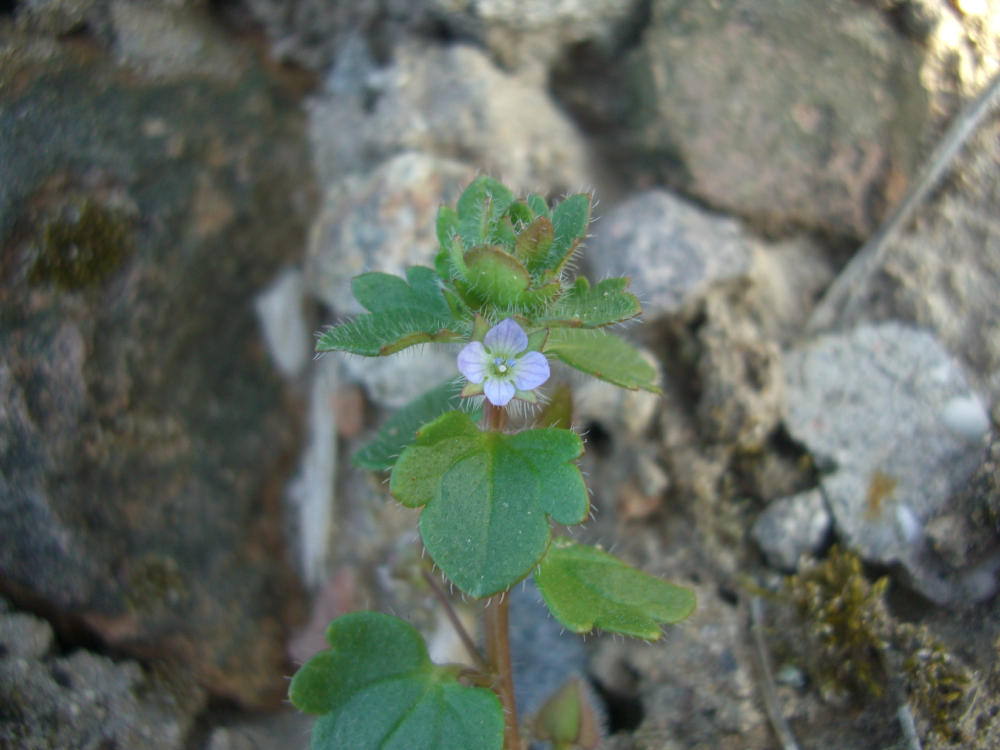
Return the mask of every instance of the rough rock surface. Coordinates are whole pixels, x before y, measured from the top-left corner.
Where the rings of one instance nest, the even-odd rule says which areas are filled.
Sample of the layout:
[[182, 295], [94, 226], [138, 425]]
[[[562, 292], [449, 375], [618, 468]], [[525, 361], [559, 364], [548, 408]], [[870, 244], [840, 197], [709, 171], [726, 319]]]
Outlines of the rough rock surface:
[[789, 572], [795, 570], [802, 555], [817, 552], [829, 534], [831, 527], [831, 517], [821, 492], [816, 489], [793, 496], [777, 500], [769, 504], [754, 523], [751, 534], [770, 565], [776, 569]]
[[996, 209], [1000, 202], [1000, 112], [996, 112], [982, 125], [958, 158], [946, 181], [907, 229], [891, 240], [884, 251], [884, 263], [873, 268], [869, 276], [858, 282], [863, 292], [854, 306], [844, 310], [836, 324], [841, 328], [862, 321], [901, 319], [931, 330], [950, 351], [962, 359], [976, 385], [995, 402], [1000, 401], [1000, 223]]
[[680, 312], [682, 308], [701, 296], [713, 284], [740, 277], [748, 268], [754, 242], [734, 220], [709, 213], [663, 190], [650, 190], [631, 197], [601, 217], [585, 250], [586, 258], [595, 278], [610, 276], [626, 276], [632, 279], [631, 289], [640, 298], [646, 322]]
[[868, 234], [916, 167], [916, 150], [927, 114], [926, 95], [920, 81], [920, 45], [898, 33], [884, 14], [847, 0], [816, 4], [787, 0], [766, 3], [744, 0], [712, 4], [666, 1], [653, 3], [651, 21], [629, 63], [633, 99], [629, 132], [639, 146], [638, 166], [715, 206], [771, 227], [802, 225], [837, 233]]
[[787, 401], [785, 423], [790, 433], [812, 452], [824, 472], [821, 481], [839, 535], [868, 561], [902, 565], [914, 588], [938, 603], [984, 599], [996, 590], [990, 574], [973, 568], [953, 570], [942, 564], [929, 548], [926, 525], [946, 511], [951, 494], [965, 485], [982, 460], [982, 443], [949, 428], [944, 415], [956, 399], [975, 399], [960, 368], [930, 334], [895, 323], [860, 326], [846, 333], [821, 337], [785, 354]]
[[0, 704], [3, 708], [0, 723], [0, 746], [27, 750], [45, 750], [49, 748], [118, 747], [141, 747], [153, 750], [183, 750], [187, 745], [195, 714], [204, 706], [205, 694], [178, 671], [174, 676], [148, 674], [139, 664], [130, 661], [116, 662], [88, 651], [78, 650], [64, 656], [50, 654], [53, 639], [51, 630], [46, 622], [26, 613], [0, 613]]
[[310, 107], [311, 134], [319, 173], [324, 183], [329, 183], [352, 171], [369, 170], [385, 158], [410, 149], [475, 165], [500, 179], [517, 191], [536, 190], [558, 192], [574, 191], [592, 182], [584, 142], [571, 121], [557, 108], [546, 92], [498, 69], [485, 54], [471, 46], [459, 44], [443, 47], [410, 44], [398, 48], [391, 64], [379, 68], [358, 39], [345, 44], [323, 88]]
[[235, 83], [199, 77], [181, 82], [130, 76], [99, 54], [52, 48], [40, 58], [26, 45], [5, 69], [0, 128], [5, 157], [0, 164], [0, 226], [4, 227], [0, 303], [0, 573], [3, 579], [123, 653], [177, 660], [215, 694], [254, 705], [278, 699], [284, 694], [283, 622], [294, 606], [296, 588], [284, 558], [279, 487], [294, 443], [294, 424], [279, 380], [257, 339], [252, 307], [254, 290], [270, 281], [303, 236], [310, 199], [303, 119], [258, 67]]

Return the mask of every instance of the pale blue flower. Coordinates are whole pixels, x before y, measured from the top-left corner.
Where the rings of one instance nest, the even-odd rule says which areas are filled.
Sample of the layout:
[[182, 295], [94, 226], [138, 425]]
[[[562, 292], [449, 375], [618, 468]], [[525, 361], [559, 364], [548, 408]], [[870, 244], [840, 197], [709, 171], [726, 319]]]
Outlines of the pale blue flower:
[[469, 382], [477, 385], [481, 384], [485, 396], [494, 406], [504, 406], [520, 392], [528, 392], [544, 383], [550, 376], [549, 364], [545, 356], [538, 351], [525, 351], [528, 346], [528, 337], [519, 325], [512, 319], [505, 319], [487, 332], [482, 342], [473, 341], [466, 345], [459, 354], [457, 360], [458, 369]]

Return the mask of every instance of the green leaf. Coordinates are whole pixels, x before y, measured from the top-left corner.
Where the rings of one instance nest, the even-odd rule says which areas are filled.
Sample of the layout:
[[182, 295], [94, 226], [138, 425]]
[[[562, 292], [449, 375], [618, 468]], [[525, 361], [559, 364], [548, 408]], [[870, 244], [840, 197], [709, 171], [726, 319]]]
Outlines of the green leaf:
[[569, 429], [535, 429], [509, 435], [491, 431], [480, 431], [465, 413], [449, 412], [420, 430], [416, 442], [404, 451], [393, 469], [390, 486], [393, 496], [409, 507], [425, 506], [418, 525], [427, 552], [453, 583], [470, 596], [483, 597], [505, 590], [529, 573], [545, 553], [551, 536], [548, 517], [561, 524], [577, 524], [586, 518], [590, 504], [580, 471], [573, 462], [583, 453], [581, 439]]
[[688, 617], [696, 606], [694, 591], [667, 582], [638, 570], [599, 549], [574, 542], [567, 538], [557, 538], [550, 546], [548, 553], [535, 573], [535, 580], [553, 616], [568, 629], [582, 634], [596, 628], [650, 640], [661, 637], [660, 625], [675, 623]]
[[363, 273], [352, 280], [352, 290], [357, 300], [370, 312], [377, 313], [399, 311], [406, 313], [413, 311], [419, 311], [438, 316], [445, 320], [451, 319], [451, 311], [446, 301], [435, 270], [421, 266], [413, 266], [406, 269], [407, 281], [395, 275], [378, 272]]
[[540, 216], [525, 227], [517, 237], [515, 252], [516, 256], [529, 267], [537, 263], [537, 259], [546, 257], [554, 239], [554, 228], [550, 220], [544, 216]]
[[526, 200], [527, 205], [529, 206], [536, 216], [543, 216], [550, 219], [550, 212], [545, 198], [536, 194], [530, 194]]
[[481, 246], [468, 251], [465, 255], [467, 270], [466, 280], [468, 284], [465, 292], [474, 299], [491, 304], [501, 309], [511, 308], [519, 304], [531, 281], [527, 271], [516, 258], [497, 247]]
[[457, 321], [434, 270], [420, 265], [407, 269], [407, 281], [394, 275], [377, 272], [361, 274], [353, 279], [352, 288], [357, 299], [370, 312], [326, 330], [317, 342], [316, 351], [346, 351], [365, 356], [385, 356], [419, 343], [459, 341], [465, 340], [469, 325], [464, 321]]
[[544, 350], [554, 355], [568, 365], [616, 385], [634, 390], [640, 389], [656, 393], [662, 393], [656, 382], [657, 374], [655, 368], [644, 359], [639, 351], [623, 340], [598, 329], [566, 328], [552, 328]]
[[530, 267], [533, 274], [545, 271], [561, 272], [585, 236], [590, 219], [592, 197], [588, 194], [577, 194], [568, 197], [554, 208], [551, 214], [551, 221], [554, 227], [554, 240], [546, 255]]
[[[416, 434], [420, 427], [447, 412], [460, 408], [462, 400], [459, 395], [462, 385], [453, 379], [423, 394], [395, 412], [381, 427], [374, 438], [354, 455], [353, 462], [359, 467], [374, 471], [387, 471], [392, 468], [402, 451], [416, 439]], [[481, 408], [471, 411], [471, 418], [478, 421], [481, 416]]]
[[504, 219], [509, 208], [514, 200], [513, 193], [501, 183], [494, 179], [484, 175], [471, 182], [457, 202], [457, 212], [459, 219], [458, 232], [465, 247], [470, 248], [488, 243], [490, 236], [497, 233], [500, 222]]
[[424, 343], [438, 343], [463, 341], [467, 339], [468, 324], [456, 325], [454, 320], [444, 320], [439, 316], [417, 311], [401, 316], [397, 310], [389, 313], [373, 313], [361, 315], [352, 320], [330, 328], [322, 334], [316, 345], [316, 352], [345, 351], [364, 356], [387, 356], [414, 345]]
[[436, 224], [436, 233], [440, 246], [445, 249], [449, 248], [451, 244], [453, 236], [458, 233], [459, 217], [455, 209], [448, 206], [444, 205], [439, 208]]
[[539, 325], [558, 325], [591, 328], [601, 327], [621, 322], [636, 317], [642, 312], [640, 303], [634, 295], [626, 291], [630, 280], [626, 278], [608, 278], [591, 287], [585, 277], [578, 277], [573, 285], [567, 290], [550, 311], [535, 321]]
[[490, 689], [463, 686], [456, 680], [454, 668], [436, 666], [430, 661], [424, 642], [414, 628], [401, 619], [376, 612], [358, 612], [339, 617], [330, 624], [326, 636], [331, 648], [312, 657], [293, 677], [289, 692], [290, 701], [301, 710], [320, 715], [313, 728], [310, 746], [314, 750], [462, 750], [474, 748], [501, 749], [503, 742], [504, 721], [500, 701]]

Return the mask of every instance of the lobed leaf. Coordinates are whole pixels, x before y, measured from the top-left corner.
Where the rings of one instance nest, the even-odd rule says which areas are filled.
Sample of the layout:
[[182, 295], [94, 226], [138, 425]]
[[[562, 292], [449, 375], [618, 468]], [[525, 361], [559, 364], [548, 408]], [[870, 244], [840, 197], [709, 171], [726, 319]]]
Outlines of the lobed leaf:
[[375, 313], [420, 311], [447, 320], [451, 318], [451, 313], [435, 270], [422, 266], [408, 267], [406, 280], [394, 275], [380, 272], [365, 273], [357, 276], [352, 280], [352, 290], [357, 300], [369, 311]]
[[592, 197], [588, 194], [577, 194], [568, 197], [554, 208], [551, 213], [551, 219], [554, 229], [554, 239], [547, 253], [529, 267], [533, 274], [546, 271], [561, 272], [585, 237], [590, 218]]
[[[458, 409], [463, 399], [460, 397], [461, 385], [453, 379], [423, 394], [395, 412], [381, 427], [374, 438], [354, 455], [353, 461], [357, 466], [374, 471], [387, 471], [392, 468], [402, 451], [415, 441], [417, 432], [423, 425], [432, 421], [446, 412]], [[471, 419], [478, 420], [481, 415], [481, 408], [471, 412]]]
[[557, 325], [590, 328], [601, 327], [625, 321], [641, 314], [642, 308], [636, 296], [626, 291], [629, 283], [628, 278], [613, 278], [605, 279], [592, 288], [586, 278], [578, 277], [573, 285], [567, 289], [550, 311], [536, 321], [540, 325]]
[[688, 617], [695, 610], [695, 592], [641, 572], [602, 550], [564, 538], [554, 540], [534, 576], [543, 597], [554, 617], [568, 629], [582, 634], [596, 628], [650, 640], [660, 638], [660, 625], [676, 623]]
[[504, 721], [500, 702], [490, 689], [463, 686], [456, 680], [454, 668], [437, 666], [430, 661], [425, 644], [416, 630], [402, 619], [375, 612], [356, 612], [339, 617], [330, 624], [326, 636], [331, 648], [315, 655], [296, 673], [290, 685], [289, 699], [300, 710], [321, 715], [314, 725], [310, 742], [312, 750], [467, 750], [474, 747], [500, 750], [503, 743]]
[[457, 230], [465, 247], [470, 248], [485, 244], [490, 244], [491, 238], [495, 241], [500, 230], [501, 223], [506, 217], [507, 212], [514, 200], [513, 193], [500, 182], [484, 175], [473, 181], [462, 194], [457, 203], [457, 212], [459, 219]]
[[457, 325], [453, 319], [444, 320], [439, 316], [417, 311], [403, 315], [396, 311], [384, 313], [372, 313], [361, 315], [352, 320], [330, 328], [321, 335], [316, 346], [316, 352], [345, 351], [364, 356], [386, 356], [420, 343], [439, 343], [464, 341], [467, 337], [468, 324]]
[[606, 381], [622, 387], [634, 390], [640, 389], [655, 393], [662, 393], [656, 383], [657, 373], [654, 367], [644, 359], [637, 349], [618, 337], [597, 329], [569, 328], [552, 328], [544, 349], [568, 365]]
[[390, 486], [393, 496], [409, 507], [425, 506], [418, 522], [424, 545], [431, 557], [453, 583], [470, 596], [483, 597], [503, 591], [528, 574], [544, 554], [551, 536], [548, 517], [562, 524], [580, 524], [587, 516], [590, 502], [579, 470], [574, 462], [584, 451], [579, 437], [571, 431], [551, 428], [530, 430], [512, 435], [480, 430], [465, 413], [449, 412], [420, 430], [416, 442], [403, 452], [393, 469]]

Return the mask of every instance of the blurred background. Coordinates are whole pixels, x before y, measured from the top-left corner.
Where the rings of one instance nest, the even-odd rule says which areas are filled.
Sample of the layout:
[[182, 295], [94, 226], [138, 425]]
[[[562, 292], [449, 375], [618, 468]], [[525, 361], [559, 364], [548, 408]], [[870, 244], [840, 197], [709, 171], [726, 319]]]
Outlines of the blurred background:
[[[418, 624], [439, 660], [463, 658], [421, 573], [414, 514], [390, 500], [383, 479], [351, 466], [350, 457], [389, 413], [454, 371], [454, 352], [429, 350], [382, 360], [312, 356], [315, 331], [360, 310], [349, 292], [354, 274], [432, 262], [436, 212], [480, 172], [552, 199], [592, 191], [599, 205], [578, 269], [594, 278], [629, 275], [644, 307], [643, 324], [623, 330], [660, 369], [665, 396], [626, 392], [556, 371], [572, 395], [574, 426], [586, 435], [595, 517], [578, 536], [698, 592], [698, 612], [654, 644], [563, 637], [529, 587], [513, 604], [524, 719], [570, 675], [583, 676], [603, 725], [602, 748], [789, 748], [780, 715], [802, 748], [1000, 747], [998, 572], [1000, 568], [1000, 111], [987, 100], [976, 120], [964, 115], [1000, 71], [1000, 1], [971, 0], [0, 0], [0, 746], [16, 748], [153, 748], [193, 750], [306, 747], [309, 721], [283, 704], [289, 675], [318, 648], [332, 616], [370, 606]], [[942, 143], [960, 146], [901, 223], [892, 213], [920, 184]]]

